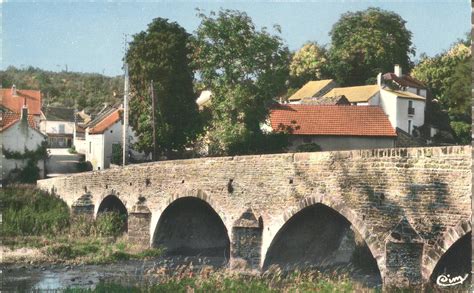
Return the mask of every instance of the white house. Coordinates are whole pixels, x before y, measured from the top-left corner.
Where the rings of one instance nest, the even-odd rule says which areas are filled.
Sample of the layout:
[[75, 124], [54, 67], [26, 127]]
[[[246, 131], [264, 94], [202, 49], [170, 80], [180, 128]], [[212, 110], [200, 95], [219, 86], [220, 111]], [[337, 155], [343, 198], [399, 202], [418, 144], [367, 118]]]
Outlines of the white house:
[[[86, 161], [89, 161], [92, 165], [94, 170], [101, 170], [110, 168], [113, 158], [113, 151], [115, 147], [120, 148], [123, 142], [122, 131], [123, 133], [123, 108], [107, 107], [94, 119], [85, 125], [85, 149]], [[129, 157], [144, 161], [146, 159], [143, 153], [136, 152], [129, 147]], [[128, 145], [131, 146], [136, 140], [136, 138], [131, 127], [128, 127]], [[122, 157], [120, 152], [120, 162]]]
[[71, 147], [73, 143], [73, 137], [75, 129], [74, 108], [54, 107], [44, 107], [42, 110], [44, 116], [41, 120], [40, 125], [40, 131], [48, 136], [48, 143], [49, 147], [56, 148], [60, 148]]
[[[16, 152], [14, 153], [24, 154], [26, 150], [31, 151], [35, 151], [41, 148], [46, 141], [46, 136], [40, 132], [37, 128], [34, 115], [28, 115], [28, 109], [25, 105], [22, 110], [21, 114], [13, 113], [0, 113], [0, 133], [2, 137], [2, 147], [0, 151], [2, 156], [1, 168], [2, 170], [2, 180], [7, 180], [19, 175], [20, 170], [27, 166], [29, 159], [27, 158], [22, 159], [12, 158], [6, 153]], [[37, 166], [39, 169], [39, 177], [44, 179], [45, 173], [45, 163], [43, 159], [39, 159], [37, 162]]]
[[[379, 74], [376, 85], [371, 85], [334, 88], [321, 98], [325, 98], [341, 96], [345, 96], [352, 105], [363, 106], [370, 105], [377, 106], [381, 106], [384, 111], [388, 116], [393, 128], [402, 130], [411, 135], [416, 127], [424, 126], [425, 120], [426, 89], [405, 86], [391, 85], [382, 78], [382, 74]], [[401, 82], [407, 80], [415, 80], [404, 75], [402, 80], [395, 75], [396, 79], [392, 78], [391, 80]], [[413, 92], [424, 94], [425, 96], [419, 95]]]

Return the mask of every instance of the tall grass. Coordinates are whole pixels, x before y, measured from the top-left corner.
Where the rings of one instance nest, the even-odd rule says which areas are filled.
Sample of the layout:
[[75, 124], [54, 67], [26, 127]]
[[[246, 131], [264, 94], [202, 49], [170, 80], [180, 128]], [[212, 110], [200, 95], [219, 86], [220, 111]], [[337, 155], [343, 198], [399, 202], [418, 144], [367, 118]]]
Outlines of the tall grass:
[[23, 236], [54, 235], [59, 234], [69, 227], [70, 216], [67, 204], [57, 197], [25, 185], [12, 186], [2, 189], [0, 193], [0, 199], [3, 209], [2, 235], [7, 236]]

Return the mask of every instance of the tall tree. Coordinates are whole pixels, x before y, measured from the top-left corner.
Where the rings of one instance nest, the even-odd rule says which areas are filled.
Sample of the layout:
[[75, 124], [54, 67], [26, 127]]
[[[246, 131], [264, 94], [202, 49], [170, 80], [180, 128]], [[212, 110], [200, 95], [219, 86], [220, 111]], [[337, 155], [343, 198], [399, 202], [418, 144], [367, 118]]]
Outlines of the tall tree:
[[412, 66], [409, 56], [414, 55], [415, 51], [411, 41], [412, 34], [405, 26], [406, 21], [401, 18], [398, 14], [376, 8], [368, 8], [367, 10], [355, 12], [348, 12], [342, 15], [338, 22], [335, 23], [330, 33], [331, 38], [330, 57], [331, 70], [338, 82], [342, 85], [359, 85], [373, 82], [379, 72], [387, 72], [393, 69], [394, 64], [399, 64], [408, 71]]
[[[466, 144], [470, 142], [471, 114], [471, 50], [464, 40], [452, 45], [450, 49], [433, 57], [423, 56], [422, 60], [416, 65], [412, 71], [412, 75], [425, 83], [438, 103], [439, 111], [447, 112], [451, 121], [450, 125], [455, 133], [458, 143]], [[440, 112], [429, 113], [433, 116], [432, 120], [436, 121], [441, 114]]]
[[[208, 135], [210, 142], [210, 151], [214, 154], [228, 154], [260, 152], [264, 148], [269, 147], [260, 129], [260, 123], [264, 121], [267, 114], [267, 108], [272, 99], [283, 91], [288, 74], [289, 51], [283, 44], [281, 38], [268, 32], [266, 28], [256, 29], [250, 17], [243, 12], [231, 10], [222, 10], [217, 13], [211, 12], [209, 16], [200, 13], [201, 23], [197, 30], [194, 42], [194, 63], [206, 88], [212, 90], [211, 120], [208, 126]], [[278, 32], [280, 28], [274, 27]]]
[[[175, 22], [170, 22], [166, 19], [156, 18], [148, 25], [148, 29], [133, 36], [133, 39], [126, 54], [125, 59], [128, 64], [132, 94], [130, 102], [130, 123], [138, 135], [137, 149], [150, 153], [153, 151], [152, 111], [155, 111], [156, 146], [159, 154], [171, 157], [179, 155], [184, 149], [186, 145], [194, 139], [200, 128], [199, 117], [195, 100], [196, 96], [193, 90], [193, 74], [190, 64], [189, 56], [191, 52], [188, 46], [190, 35], [180, 26]], [[150, 90], [152, 80], [153, 82], [155, 97], [155, 109], [151, 108], [152, 104]]]
[[325, 48], [320, 46], [314, 42], [310, 42], [305, 44], [298, 50], [292, 56], [289, 68], [290, 80], [290, 86], [294, 88], [299, 88], [307, 82], [313, 80], [319, 80], [327, 77], [327, 68], [328, 62]]

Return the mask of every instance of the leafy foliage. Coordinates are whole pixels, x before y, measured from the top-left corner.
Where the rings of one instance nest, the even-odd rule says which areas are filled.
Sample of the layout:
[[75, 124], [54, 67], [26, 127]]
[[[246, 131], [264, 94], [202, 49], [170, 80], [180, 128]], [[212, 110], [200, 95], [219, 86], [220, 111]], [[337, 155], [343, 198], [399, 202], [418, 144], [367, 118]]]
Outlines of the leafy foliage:
[[9, 184], [13, 182], [30, 183], [34, 183], [40, 177], [39, 175], [40, 169], [37, 167], [38, 161], [47, 159], [47, 142], [43, 142], [38, 148], [34, 150], [30, 150], [25, 147], [23, 152], [9, 150], [2, 147], [2, 153], [6, 159], [21, 160], [26, 161], [26, 166], [20, 169], [13, 170], [6, 179], [4, 177], [4, 183]]
[[117, 236], [121, 235], [124, 231], [125, 227], [127, 224], [127, 215], [121, 214], [118, 212], [105, 212], [98, 215], [95, 225], [98, 233], [100, 236]]
[[324, 79], [328, 75], [327, 70], [328, 64], [327, 53], [325, 49], [314, 42], [309, 42], [304, 45], [297, 51], [293, 55], [289, 66], [290, 82], [290, 86], [293, 88], [299, 88], [309, 81]]
[[53, 235], [59, 233], [69, 226], [69, 211], [65, 202], [58, 198], [41, 191], [26, 187], [18, 186], [11, 187], [3, 188], [0, 194], [3, 207], [2, 235], [7, 236], [32, 235]]
[[264, 120], [267, 114], [267, 107], [274, 97], [284, 91], [285, 83], [288, 77], [289, 50], [283, 45], [281, 38], [268, 32], [266, 28], [257, 30], [251, 19], [246, 13], [232, 10], [222, 10], [217, 13], [211, 12], [209, 16], [200, 13], [201, 23], [197, 30], [192, 46], [194, 50], [193, 64], [197, 70], [203, 85], [212, 92], [211, 117], [207, 127], [210, 144], [210, 153], [214, 155], [261, 152], [262, 144], [265, 140], [259, 126]]
[[408, 71], [411, 68], [410, 55], [414, 55], [415, 51], [411, 41], [412, 34], [405, 26], [406, 21], [401, 18], [398, 14], [377, 8], [368, 8], [367, 10], [355, 12], [348, 12], [342, 15], [338, 22], [335, 23], [330, 33], [331, 38], [330, 57], [330, 62], [331, 70], [338, 83], [343, 86], [358, 85], [364, 84], [368, 82], [372, 82], [379, 72], [388, 72], [392, 69], [394, 64], [399, 64]]
[[60, 72], [54, 72], [32, 67], [24, 69], [20, 69], [10, 66], [5, 70], [0, 72], [0, 76], [3, 88], [8, 88], [15, 84], [18, 89], [24, 89], [41, 90], [44, 105], [74, 107], [76, 103], [79, 109], [85, 109], [88, 111], [94, 111], [99, 109], [105, 103], [109, 103], [113, 104], [122, 101], [119, 93], [123, 93], [123, 77], [109, 77], [99, 74], [68, 72], [64, 71]]
[[[429, 111], [428, 122], [436, 126], [443, 128], [447, 128], [451, 127], [455, 134], [457, 143], [468, 144], [471, 140], [470, 127], [471, 119], [471, 51], [465, 42], [458, 42], [446, 51], [433, 57], [424, 56], [412, 71], [412, 75], [423, 82], [427, 85], [434, 99], [428, 106]], [[446, 112], [449, 115], [450, 125], [439, 125]]]
[[318, 144], [314, 143], [308, 143], [300, 145], [296, 148], [296, 152], [315, 152], [320, 151], [322, 150], [320, 146]]
[[[193, 90], [193, 73], [189, 65], [190, 61], [188, 57], [190, 50], [187, 46], [190, 35], [180, 26], [175, 22], [169, 22], [165, 19], [156, 18], [148, 26], [148, 30], [135, 34], [126, 55], [125, 59], [129, 66], [131, 87], [133, 92], [133, 97], [130, 101], [130, 122], [138, 136], [137, 149], [152, 154], [153, 145], [152, 111], [155, 111], [156, 142], [158, 151], [155, 155], [164, 154], [170, 157], [184, 150], [185, 146], [195, 138], [200, 129], [199, 118]], [[152, 102], [150, 92], [151, 81], [153, 81], [156, 105], [154, 110], [151, 106]]]

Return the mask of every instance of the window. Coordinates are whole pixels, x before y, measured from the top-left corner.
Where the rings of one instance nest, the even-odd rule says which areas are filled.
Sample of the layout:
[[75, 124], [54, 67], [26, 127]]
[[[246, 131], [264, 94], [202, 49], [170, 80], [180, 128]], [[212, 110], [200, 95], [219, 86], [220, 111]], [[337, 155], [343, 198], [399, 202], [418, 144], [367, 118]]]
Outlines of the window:
[[412, 120], [408, 120], [408, 132], [411, 136], [412, 132], [412, 128], [411, 130], [412, 126]]
[[413, 107], [413, 101], [408, 101], [408, 114], [410, 115], [414, 115], [415, 113], [415, 109]]
[[419, 95], [420, 95], [420, 90], [418, 87], [416, 90], [416, 94]]
[[65, 133], [65, 125], [63, 124], [59, 124], [59, 133]]
[[91, 142], [89, 142], [89, 153], [91, 153]]

